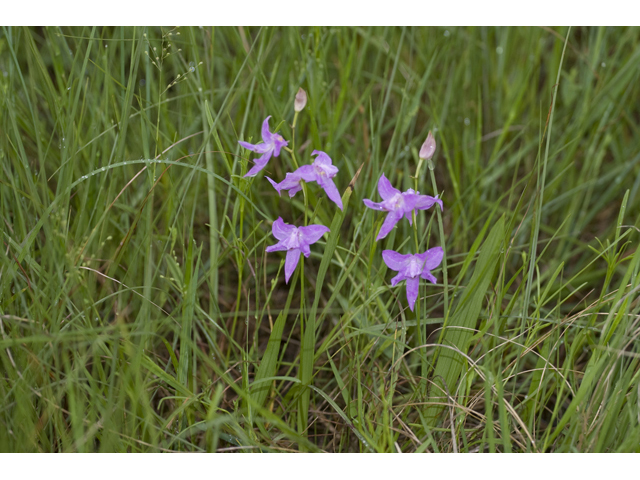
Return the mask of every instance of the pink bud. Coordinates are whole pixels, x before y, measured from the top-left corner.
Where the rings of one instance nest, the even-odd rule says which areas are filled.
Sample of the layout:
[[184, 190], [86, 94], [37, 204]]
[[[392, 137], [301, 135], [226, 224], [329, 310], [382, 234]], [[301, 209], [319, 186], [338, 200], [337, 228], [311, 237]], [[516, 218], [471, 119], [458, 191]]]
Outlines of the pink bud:
[[302, 111], [306, 105], [307, 101], [307, 93], [301, 88], [300, 87], [295, 97], [294, 105], [294, 109], [297, 113], [298, 112]]
[[419, 156], [420, 159], [428, 160], [432, 158], [435, 152], [436, 148], [436, 143], [431, 131], [429, 131], [427, 138], [420, 149]]

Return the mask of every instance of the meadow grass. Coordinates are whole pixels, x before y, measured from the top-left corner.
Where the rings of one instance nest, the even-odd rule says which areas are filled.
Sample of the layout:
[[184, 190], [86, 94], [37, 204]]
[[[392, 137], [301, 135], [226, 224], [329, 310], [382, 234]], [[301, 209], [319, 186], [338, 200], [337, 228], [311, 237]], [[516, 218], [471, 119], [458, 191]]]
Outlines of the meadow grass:
[[[640, 450], [640, 254], [638, 249], [640, 202], [640, 31], [636, 28], [44, 28], [3, 27], [0, 33], [0, 233], [0, 450], [5, 452], [290, 451], [367, 452], [634, 452]], [[379, 201], [376, 185], [383, 172], [395, 187], [441, 196], [445, 208], [417, 212], [414, 228], [404, 219], [384, 240], [374, 241], [385, 215], [364, 207], [363, 198]], [[447, 252], [435, 286], [422, 281], [415, 313], [408, 309], [404, 283], [391, 287], [392, 272], [381, 259], [382, 249], [413, 253], [441, 245]], [[310, 163], [313, 149], [326, 151], [340, 171], [334, 179], [343, 197], [343, 212], [313, 183], [292, 199], [278, 196], [263, 174], [280, 181], [298, 165]], [[331, 227], [285, 285], [283, 252], [264, 253], [275, 242], [270, 225], [280, 216], [289, 224], [317, 223]], [[253, 179], [243, 178], [256, 156], [238, 146], [238, 139], [258, 143], [261, 123], [267, 115], [296, 155], [284, 151]], [[438, 145], [432, 166], [419, 162], [417, 152], [431, 129]], [[301, 86], [309, 98], [293, 129], [294, 96]]]

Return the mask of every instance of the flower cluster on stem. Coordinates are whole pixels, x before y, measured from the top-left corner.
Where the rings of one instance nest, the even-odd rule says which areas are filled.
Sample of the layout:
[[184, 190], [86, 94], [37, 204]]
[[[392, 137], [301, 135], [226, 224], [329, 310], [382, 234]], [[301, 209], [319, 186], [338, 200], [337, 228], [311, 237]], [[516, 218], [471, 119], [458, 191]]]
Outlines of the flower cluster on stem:
[[[316, 182], [326, 193], [328, 197], [342, 210], [343, 206], [340, 194], [333, 180], [339, 171], [327, 153], [315, 149], [311, 155], [316, 157], [311, 164], [302, 166], [293, 172], [287, 173], [284, 179], [279, 183], [270, 178], [266, 177], [280, 195], [283, 190], [288, 191], [290, 199], [298, 192], [303, 189], [302, 182]], [[287, 284], [298, 263], [301, 253], [308, 257], [310, 253], [310, 245], [318, 241], [330, 229], [322, 225], [296, 226], [285, 223], [280, 216], [272, 225], [272, 232], [278, 243], [267, 247], [266, 252], [286, 251], [285, 270], [285, 280]], [[272, 133], [269, 129], [269, 123], [270, 115], [264, 121], [262, 127], [262, 135], [263, 143], [254, 145], [243, 141], [238, 142], [242, 147], [263, 155], [254, 161], [255, 165], [248, 171], [245, 177], [252, 177], [265, 168], [271, 157], [278, 157], [283, 147], [293, 155], [293, 150], [286, 148], [288, 144], [280, 134]], [[303, 110], [307, 101], [307, 94], [301, 87], [295, 97], [294, 107], [295, 113], [293, 129], [299, 112]]]
[[[384, 239], [404, 216], [412, 226], [414, 212], [428, 209], [437, 203], [443, 211], [443, 202], [436, 196], [423, 195], [411, 188], [403, 192], [393, 187], [383, 173], [378, 182], [378, 192], [383, 201], [378, 203], [368, 199], [362, 200], [367, 207], [375, 210], [388, 212], [375, 240]], [[391, 285], [395, 286], [401, 281], [406, 281], [406, 291], [409, 308], [413, 311], [418, 294], [420, 277], [435, 284], [436, 280], [431, 271], [439, 266], [443, 259], [444, 252], [440, 246], [428, 250], [423, 253], [409, 254], [402, 254], [393, 250], [383, 250], [382, 255], [385, 264], [391, 269], [400, 273], [391, 280]], [[428, 136], [421, 148], [419, 154], [419, 159], [430, 161], [435, 152], [436, 146], [435, 139], [430, 131]], [[416, 236], [416, 248], [418, 243]]]
[[[364, 198], [364, 204], [371, 209], [388, 213], [376, 237], [376, 241], [384, 239], [404, 216], [413, 226], [413, 216], [420, 210], [426, 210], [437, 204], [443, 211], [443, 203], [441, 199], [420, 193], [412, 188], [402, 192], [393, 186], [383, 173], [378, 180], [378, 193], [383, 201], [377, 202]], [[443, 262], [444, 252], [441, 247], [434, 247], [422, 253], [404, 254], [388, 249], [381, 253], [387, 267], [399, 273], [391, 281], [392, 287], [402, 281], [406, 281], [406, 291], [409, 308], [413, 311], [418, 295], [420, 278], [436, 284], [436, 278], [431, 272]], [[278, 182], [267, 176], [266, 178], [280, 195], [285, 190], [292, 199], [299, 191], [304, 190], [305, 198], [305, 225], [306, 215], [307, 195], [302, 183], [317, 183], [325, 192], [328, 198], [343, 210], [342, 198], [333, 180], [339, 171], [325, 151], [314, 150], [311, 155], [314, 159], [312, 163], [298, 167], [295, 171], [286, 173], [285, 178]], [[272, 223], [272, 233], [278, 242], [265, 248], [267, 252], [286, 251], [285, 270], [285, 280], [287, 284], [299, 262], [301, 252], [306, 257], [310, 257], [310, 245], [316, 242], [330, 229], [325, 226], [317, 224], [298, 227], [285, 223], [281, 216]], [[261, 155], [244, 177], [253, 177], [265, 168], [271, 157], [278, 157], [283, 147], [291, 154], [294, 164], [298, 166], [293, 150], [288, 148], [288, 143], [280, 134], [269, 131], [269, 115], [262, 123], [262, 143], [256, 144], [239, 141], [241, 146]], [[431, 160], [436, 150], [436, 143], [433, 135], [430, 131], [419, 152], [420, 163], [427, 160], [432, 170]], [[293, 131], [299, 113], [303, 110], [307, 102], [307, 93], [301, 87], [295, 97]], [[418, 246], [418, 237], [416, 232], [416, 250]]]

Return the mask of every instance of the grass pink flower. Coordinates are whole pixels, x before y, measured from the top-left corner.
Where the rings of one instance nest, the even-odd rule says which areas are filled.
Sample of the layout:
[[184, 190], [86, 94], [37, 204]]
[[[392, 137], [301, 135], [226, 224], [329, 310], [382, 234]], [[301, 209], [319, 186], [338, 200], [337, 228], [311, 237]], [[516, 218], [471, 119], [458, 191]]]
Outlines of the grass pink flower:
[[260, 154], [263, 156], [254, 160], [255, 164], [244, 177], [252, 177], [254, 176], [265, 167], [272, 156], [279, 156], [281, 148], [288, 145], [288, 141], [285, 141], [283, 137], [279, 134], [270, 132], [269, 127], [269, 120], [272, 116], [268, 116], [264, 121], [262, 127], [262, 135], [263, 143], [255, 145], [247, 142], [241, 141], [238, 142], [242, 147]]
[[372, 209], [389, 212], [376, 238], [378, 240], [385, 238], [404, 215], [412, 225], [412, 218], [411, 214], [413, 210], [425, 210], [438, 203], [443, 210], [442, 200], [426, 195], [421, 195], [412, 189], [402, 192], [392, 186], [383, 173], [378, 182], [378, 191], [383, 200], [380, 204], [367, 199], [363, 200], [366, 206]]
[[406, 291], [409, 307], [413, 311], [418, 294], [420, 277], [436, 284], [436, 279], [430, 272], [441, 264], [443, 256], [443, 249], [440, 247], [434, 247], [421, 254], [410, 254], [404, 255], [392, 250], [384, 250], [381, 254], [386, 265], [391, 269], [400, 272], [391, 281], [391, 285], [395, 287], [401, 280], [406, 280]]
[[301, 252], [308, 258], [310, 255], [310, 245], [316, 242], [321, 238], [323, 234], [330, 231], [326, 226], [320, 225], [311, 225], [304, 227], [297, 227], [284, 223], [280, 216], [272, 225], [272, 233], [279, 242], [266, 248], [266, 252], [282, 251], [287, 250], [285, 265], [285, 281], [288, 282], [298, 263]]
[[332, 160], [325, 152], [314, 150], [311, 156], [318, 155], [311, 165], [305, 165], [299, 168], [294, 173], [288, 173], [282, 182], [277, 183], [267, 176], [267, 178], [280, 195], [282, 190], [288, 190], [290, 198], [301, 190], [301, 181], [310, 182], [317, 182], [325, 191], [328, 197], [342, 210], [343, 206], [340, 194], [335, 184], [332, 179], [339, 172], [338, 168], [332, 165]]

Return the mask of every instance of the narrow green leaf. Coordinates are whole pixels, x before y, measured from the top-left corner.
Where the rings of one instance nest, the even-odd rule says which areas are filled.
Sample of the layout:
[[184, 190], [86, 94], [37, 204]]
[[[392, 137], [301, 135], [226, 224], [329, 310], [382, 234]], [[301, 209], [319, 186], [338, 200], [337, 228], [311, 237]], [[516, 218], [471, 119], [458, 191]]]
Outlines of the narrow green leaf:
[[[313, 375], [314, 354], [316, 339], [316, 318], [318, 306], [324, 284], [324, 279], [338, 242], [340, 234], [340, 229], [346, 214], [350, 197], [354, 188], [354, 184], [358, 177], [363, 165], [361, 165], [342, 197], [343, 211], [337, 211], [331, 224], [329, 236], [317, 275], [315, 297], [304, 329], [300, 362], [300, 380], [304, 386], [309, 386]], [[310, 396], [310, 391], [305, 389], [300, 398], [299, 423], [299, 431], [302, 432], [306, 430]]]
[[[465, 329], [474, 329], [482, 308], [483, 300], [497, 266], [497, 261], [504, 238], [504, 217], [501, 217], [491, 230], [483, 245], [471, 279], [453, 313], [443, 335], [443, 344], [452, 346], [465, 353], [468, 349], [473, 332]], [[465, 358], [449, 348], [442, 348], [438, 351], [431, 389], [430, 400], [436, 402], [448, 402], [446, 391], [455, 399], [458, 386], [458, 380], [466, 363]], [[439, 405], [429, 406], [427, 413], [427, 419], [433, 426], [443, 407]]]
[[294, 293], [296, 289], [298, 274], [297, 268], [292, 278], [290, 291], [284, 308], [278, 316], [271, 332], [266, 350], [260, 363], [250, 390], [251, 396], [257, 405], [263, 406], [269, 392], [271, 388], [271, 384], [262, 383], [258, 383], [267, 378], [273, 377], [277, 369], [277, 363], [279, 356], [281, 340], [285, 324], [288, 317], [288, 313]]

